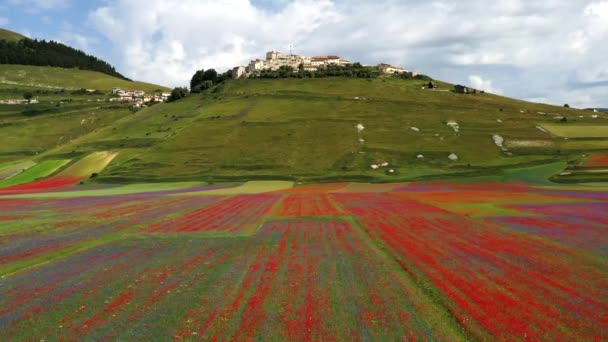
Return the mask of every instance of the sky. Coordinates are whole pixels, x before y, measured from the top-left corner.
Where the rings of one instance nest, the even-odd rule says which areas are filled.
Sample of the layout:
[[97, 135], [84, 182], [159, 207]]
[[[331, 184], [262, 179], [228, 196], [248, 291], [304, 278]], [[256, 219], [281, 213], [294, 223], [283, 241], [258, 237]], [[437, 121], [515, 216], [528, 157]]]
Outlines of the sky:
[[294, 53], [309, 55], [335, 55], [365, 64], [389, 63], [426, 74], [436, 79], [467, 85], [490, 92], [531, 101], [579, 107], [608, 107], [608, 0], [443, 0], [113, 0], [97, 1], [63, 0], [0, 0], [0, 26], [36, 38], [60, 41], [106, 60], [129, 78], [170, 86], [187, 85], [195, 70], [214, 68], [220, 72], [237, 65], [246, 65], [250, 59], [264, 57], [266, 50], [288, 51], [292, 45]]

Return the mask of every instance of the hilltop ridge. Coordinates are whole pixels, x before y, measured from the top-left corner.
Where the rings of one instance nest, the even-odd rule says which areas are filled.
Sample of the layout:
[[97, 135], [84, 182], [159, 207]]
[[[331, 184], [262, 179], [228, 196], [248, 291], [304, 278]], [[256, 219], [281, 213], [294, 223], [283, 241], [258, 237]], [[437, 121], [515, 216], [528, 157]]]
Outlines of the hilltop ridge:
[[127, 80], [130, 80], [116, 71], [115, 68], [108, 63], [98, 58], [79, 50], [58, 42], [42, 40], [31, 39], [10, 31], [4, 30], [0, 34], [0, 64], [11, 64], [41, 66], [69, 68], [78, 68], [84, 70], [98, 71], [111, 76]]
[[13, 41], [18, 41], [22, 39], [26, 39], [27, 37], [16, 32], [11, 31], [6, 29], [0, 28], [0, 40]]

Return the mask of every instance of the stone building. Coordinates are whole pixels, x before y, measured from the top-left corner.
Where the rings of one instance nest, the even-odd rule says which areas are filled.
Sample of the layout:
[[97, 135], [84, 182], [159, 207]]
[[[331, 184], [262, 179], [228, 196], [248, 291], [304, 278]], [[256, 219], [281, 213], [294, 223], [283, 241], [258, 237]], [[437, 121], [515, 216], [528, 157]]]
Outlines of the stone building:
[[231, 72], [232, 74], [232, 78], [235, 79], [239, 78], [245, 75], [246, 73], [246, 67], [242, 66], [238, 66], [234, 68], [233, 68]]

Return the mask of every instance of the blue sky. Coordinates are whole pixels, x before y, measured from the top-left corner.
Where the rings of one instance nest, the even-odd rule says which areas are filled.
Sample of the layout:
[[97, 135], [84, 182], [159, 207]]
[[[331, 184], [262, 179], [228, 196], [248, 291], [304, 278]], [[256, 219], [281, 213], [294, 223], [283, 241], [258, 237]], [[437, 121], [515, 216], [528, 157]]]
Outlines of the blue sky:
[[37, 38], [58, 40], [107, 60], [121, 72], [131, 78], [173, 86], [186, 84], [194, 71], [201, 68], [216, 68], [220, 71], [262, 56], [267, 49], [286, 50], [293, 43], [296, 52], [311, 55], [334, 54], [367, 64], [387, 62], [425, 73], [442, 80], [470, 85], [507, 96], [556, 104], [569, 103], [577, 107], [608, 106], [608, 0], [498, 0], [489, 5], [486, 0], [469, 0], [465, 2], [453, 0], [252, 0], [117, 0], [95, 1], [57, 0], [1, 0], [0, 5], [0, 26]]

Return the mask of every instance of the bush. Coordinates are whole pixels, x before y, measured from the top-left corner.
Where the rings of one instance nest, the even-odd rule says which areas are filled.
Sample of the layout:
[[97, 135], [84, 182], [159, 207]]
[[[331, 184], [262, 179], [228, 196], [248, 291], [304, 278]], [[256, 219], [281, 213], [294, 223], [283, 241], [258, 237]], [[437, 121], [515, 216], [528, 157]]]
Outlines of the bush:
[[23, 98], [29, 102], [27, 103], [31, 102], [31, 100], [33, 97], [33, 93], [29, 92], [27, 92], [23, 94]]
[[176, 87], [171, 91], [171, 95], [168, 101], [171, 102], [176, 101], [183, 98], [187, 96], [189, 92], [187, 88], [185, 87]]

